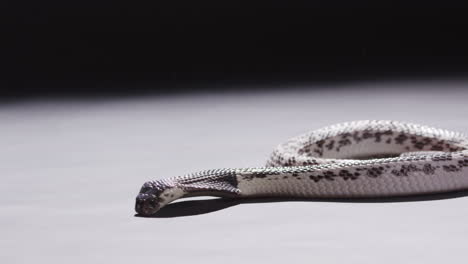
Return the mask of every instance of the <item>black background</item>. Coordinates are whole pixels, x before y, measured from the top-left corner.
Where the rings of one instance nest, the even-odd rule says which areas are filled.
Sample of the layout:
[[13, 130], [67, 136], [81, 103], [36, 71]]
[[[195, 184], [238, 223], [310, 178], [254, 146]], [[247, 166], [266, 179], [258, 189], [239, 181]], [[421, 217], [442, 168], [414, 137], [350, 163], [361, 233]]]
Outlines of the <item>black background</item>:
[[2, 94], [12, 96], [61, 94], [132, 92], [136, 91], [165, 92], [205, 89], [222, 89], [222, 84], [245, 83], [313, 82], [363, 80], [385, 80], [399, 78], [424, 78], [464, 76], [468, 66], [467, 10], [461, 1], [409, 1], [405, 2], [385, 1], [273, 1], [266, 2], [246, 1], [155, 1], [147, 2], [98, 0], [94, 1], [2, 1], [3, 38], [3, 60]]

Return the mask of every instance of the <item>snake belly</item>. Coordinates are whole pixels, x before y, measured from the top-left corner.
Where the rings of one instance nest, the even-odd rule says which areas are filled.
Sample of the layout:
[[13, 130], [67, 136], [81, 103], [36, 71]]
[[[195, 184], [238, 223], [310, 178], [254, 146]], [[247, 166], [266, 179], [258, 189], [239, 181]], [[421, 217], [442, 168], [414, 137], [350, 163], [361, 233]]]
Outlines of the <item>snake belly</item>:
[[135, 210], [142, 216], [151, 215], [170, 202], [181, 198], [194, 196], [245, 197], [338, 198], [383, 197], [416, 195], [468, 189], [468, 138], [460, 133], [408, 123], [393, 121], [366, 120], [339, 124], [327, 127], [292, 138], [275, 149], [268, 160], [265, 167], [253, 168], [223, 169], [208, 170], [196, 173], [144, 183], [136, 200]]

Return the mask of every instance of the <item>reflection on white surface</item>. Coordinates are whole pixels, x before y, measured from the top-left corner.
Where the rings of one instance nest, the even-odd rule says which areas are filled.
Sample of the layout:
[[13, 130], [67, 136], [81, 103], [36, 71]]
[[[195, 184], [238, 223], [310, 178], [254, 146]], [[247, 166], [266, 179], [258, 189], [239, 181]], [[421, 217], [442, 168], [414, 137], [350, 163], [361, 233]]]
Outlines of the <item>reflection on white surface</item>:
[[412, 122], [468, 133], [468, 96], [467, 83], [424, 82], [424, 83], [367, 84], [308, 90], [294, 88], [271, 92], [212, 94], [156, 97], [148, 96], [128, 98], [59, 101], [47, 100], [0, 105], [0, 178], [1, 231], [0, 248], [0, 263], [59, 262], [77, 263], [102, 262], [125, 263], [138, 261], [208, 263], [268, 262], [277, 263], [312, 261], [319, 263], [397, 263], [439, 263], [443, 261], [460, 264], [468, 247], [468, 197], [452, 199], [403, 203], [370, 203], [294, 202], [242, 204], [207, 214], [186, 217], [149, 219], [133, 217], [134, 198], [143, 182], [150, 179], [167, 177], [210, 168], [229, 167], [262, 166], [273, 147], [288, 138], [306, 131], [339, 122], [364, 119], [391, 119]]

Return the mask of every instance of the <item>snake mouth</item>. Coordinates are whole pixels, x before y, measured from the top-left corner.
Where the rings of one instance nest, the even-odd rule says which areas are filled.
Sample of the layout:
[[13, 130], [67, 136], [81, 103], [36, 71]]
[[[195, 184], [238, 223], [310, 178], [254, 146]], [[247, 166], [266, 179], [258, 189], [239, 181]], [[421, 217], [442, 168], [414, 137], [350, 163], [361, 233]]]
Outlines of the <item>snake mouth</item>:
[[151, 198], [141, 198], [137, 197], [136, 199], [135, 210], [139, 215], [144, 216], [149, 216], [155, 214], [160, 208], [160, 206], [157, 198], [149, 197]]

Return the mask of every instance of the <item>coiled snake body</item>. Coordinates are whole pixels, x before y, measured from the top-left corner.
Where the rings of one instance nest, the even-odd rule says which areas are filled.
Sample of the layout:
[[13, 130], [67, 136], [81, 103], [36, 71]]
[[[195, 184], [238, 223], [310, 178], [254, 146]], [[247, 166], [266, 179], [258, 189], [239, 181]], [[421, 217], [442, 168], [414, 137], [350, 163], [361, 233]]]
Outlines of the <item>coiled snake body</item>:
[[136, 199], [136, 212], [144, 216], [151, 215], [167, 204], [179, 198], [206, 195], [224, 197], [291, 197], [314, 198], [343, 198], [405, 196], [468, 189], [468, 138], [458, 133], [414, 124], [391, 121], [356, 121], [331, 126], [295, 137], [280, 145], [273, 151], [265, 167], [255, 168], [223, 169], [208, 170], [192, 174], [144, 183]]

